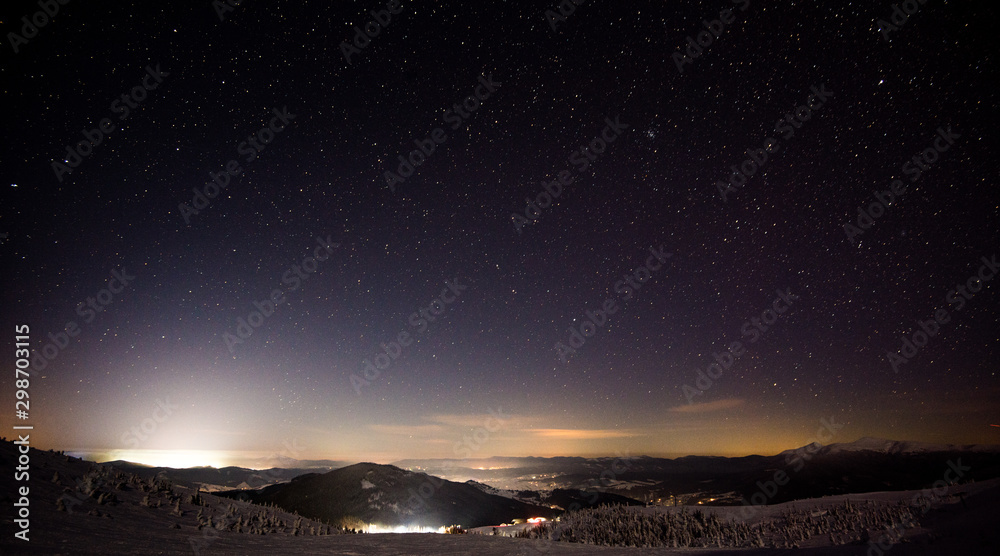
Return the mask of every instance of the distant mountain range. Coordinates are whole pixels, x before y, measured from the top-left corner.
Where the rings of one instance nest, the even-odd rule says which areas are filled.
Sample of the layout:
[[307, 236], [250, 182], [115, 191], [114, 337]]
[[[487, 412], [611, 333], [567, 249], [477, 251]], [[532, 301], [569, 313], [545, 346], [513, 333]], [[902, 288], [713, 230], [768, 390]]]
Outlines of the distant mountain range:
[[220, 494], [257, 503], [274, 504], [307, 517], [321, 519], [334, 525], [378, 523], [387, 526], [406, 525], [432, 527], [455, 524], [471, 527], [507, 523], [517, 518], [554, 517], [564, 510], [608, 504], [634, 504], [638, 503], [732, 505], [751, 499], [781, 471], [788, 479], [777, 489], [767, 489], [767, 504], [841, 494], [926, 488], [942, 478], [952, 464], [966, 467], [962, 481], [1000, 478], [1000, 446], [976, 445], [942, 445], [861, 437], [858, 441], [823, 446], [815, 444], [769, 456], [754, 455], [741, 457], [687, 456], [673, 459], [663, 458], [501, 457], [472, 460], [405, 460], [389, 466], [370, 463], [347, 465], [334, 470], [297, 468], [260, 471], [238, 468], [197, 468], [177, 470], [114, 462], [115, 466], [145, 476], [166, 476], [178, 484], [234, 489]]
[[[943, 452], [977, 452], [981, 453], [1000, 452], [1000, 445], [988, 445], [980, 444], [960, 445], [925, 443], [927, 442], [899, 441], [869, 437], [863, 437], [853, 442], [847, 443], [837, 443], [821, 447], [824, 453], [868, 451], [895, 454]], [[786, 454], [795, 451], [791, 450], [781, 453]]]
[[[492, 457], [476, 459], [409, 459], [393, 462], [392, 465], [406, 469], [421, 469], [450, 468], [464, 472], [479, 473], [488, 470], [515, 470], [527, 468], [549, 469], [554, 467], [563, 468], [590, 468], [603, 466], [607, 467], [618, 458], [613, 457], [595, 458], [573, 457]], [[825, 445], [816, 444], [823, 452], [852, 451], [873, 451], [885, 453], [969, 452], [992, 453], [1000, 453], [1000, 445], [975, 444], [967, 445], [938, 444], [910, 441], [900, 441], [868, 437], [864, 437], [852, 442]], [[645, 460], [668, 461], [721, 461], [746, 460], [750, 461], [754, 458], [766, 458], [774, 456], [751, 455], [739, 457], [713, 456], [683, 456], [675, 458], [654, 458], [646, 456], [639, 456]], [[794, 453], [808, 446], [782, 451], [779, 456]]]
[[[30, 546], [12, 535], [0, 537], [0, 554], [144, 555], [149, 554], [278, 554], [291, 556], [311, 554], [473, 554], [480, 556], [547, 553], [553, 556], [606, 553], [603, 548], [585, 544], [601, 537], [664, 533], [713, 528], [709, 543], [728, 542], [724, 548], [698, 548], [698, 555], [719, 556], [765, 553], [759, 550], [741, 551], [729, 548], [730, 541], [745, 543], [754, 539], [744, 530], [728, 528], [735, 536], [727, 539], [710, 516], [742, 521], [751, 529], [763, 526], [778, 532], [764, 538], [767, 547], [787, 548], [792, 541], [804, 553], [852, 555], [867, 549], [858, 539], [894, 539], [898, 531], [907, 535], [893, 547], [892, 554], [998, 554], [995, 523], [1000, 501], [998, 480], [979, 480], [997, 471], [998, 453], [959, 447], [891, 453], [885, 448], [857, 450], [824, 447], [798, 473], [785, 466], [791, 480], [780, 491], [815, 481], [819, 489], [840, 481], [838, 466], [854, 466], [852, 481], [887, 473], [883, 468], [867, 469], [868, 463], [895, 460], [903, 473], [913, 475], [924, 465], [928, 471], [923, 487], [941, 479], [943, 469], [962, 469], [961, 484], [936, 497], [930, 512], [911, 502], [918, 491], [808, 500], [764, 509], [747, 517], [741, 508], [713, 508], [704, 512], [661, 508], [604, 508], [598, 513], [587, 511], [553, 525], [552, 533], [568, 543], [492, 536], [490, 527], [521, 517], [550, 516], [561, 512], [542, 505], [635, 504], [612, 493], [574, 490], [512, 491], [477, 483], [456, 484], [386, 465], [360, 464], [322, 473], [308, 473], [286, 483], [257, 490], [235, 491], [231, 496], [269, 500], [267, 507], [201, 492], [164, 479], [181, 471], [212, 480], [254, 470], [196, 468], [187, 470], [159, 469], [160, 478], [146, 479], [124, 471], [124, 465], [95, 464], [56, 452], [30, 449]], [[358, 526], [405, 517], [401, 525], [487, 524], [481, 535], [345, 535], [337, 526], [291, 513], [274, 503], [342, 518]], [[762, 456], [747, 458], [639, 458], [633, 468], [647, 475], [669, 464], [692, 473], [698, 461], [711, 462], [715, 469], [725, 469], [727, 461], [752, 481]], [[26, 482], [12, 473], [0, 475], [0, 503], [17, 506]], [[18, 445], [0, 438], [0, 466], [15, 467], [22, 456]], [[615, 483], [666, 488], [670, 481], [643, 479]], [[559, 462], [534, 461], [535, 467], [577, 465], [562, 458]], [[595, 480], [593, 471], [609, 463], [606, 459], [594, 469], [589, 463], [576, 469], [591, 469], [586, 480]], [[695, 538], [678, 536], [683, 545], [705, 546]], [[508, 536], [525, 529], [521, 525], [497, 530]], [[908, 512], [918, 520], [911, 525], [897, 519]], [[151, 473], [158, 468], [135, 466]]]
[[[396, 465], [453, 478], [470, 479], [509, 491], [569, 489], [597, 490], [645, 501], [673, 498], [678, 503], [731, 504], [750, 497], [760, 489], [757, 483], [772, 480], [776, 471], [784, 470], [790, 479], [768, 502], [773, 503], [835, 494], [923, 488], [942, 478], [949, 461], [961, 459], [973, 479], [985, 479], [1000, 476], [1000, 445], [955, 445], [897, 441], [865, 437], [853, 442], [827, 445], [809, 445], [770, 456], [753, 455], [740, 457], [688, 456], [671, 459], [642, 456], [625, 460], [621, 458], [487, 458], [475, 460], [403, 460]], [[623, 472], [607, 472], [623, 462], [627, 463]]]
[[[163, 467], [155, 467], [118, 460], [104, 463], [127, 472], [133, 473], [147, 479], [164, 475], [177, 484], [208, 491], [247, 488], [259, 488], [272, 484], [289, 481], [295, 477], [320, 470], [325, 471], [335, 467], [301, 467], [265, 469], [261, 470], [238, 467], [215, 468], [211, 467], [198, 467], [179, 469]], [[334, 464], [341, 463], [337, 467], [347, 465], [339, 462], [328, 462]], [[305, 462], [296, 461], [295, 463], [301, 464]]]

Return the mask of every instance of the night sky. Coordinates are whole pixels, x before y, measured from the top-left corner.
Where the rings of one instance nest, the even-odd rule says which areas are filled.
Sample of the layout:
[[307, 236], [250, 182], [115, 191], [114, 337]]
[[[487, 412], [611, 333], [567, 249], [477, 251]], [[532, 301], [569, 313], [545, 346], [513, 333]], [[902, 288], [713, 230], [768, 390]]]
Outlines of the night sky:
[[[1000, 319], [995, 273], [998, 251], [996, 6], [991, 2], [905, 1], [894, 19], [892, 2], [637, 1], [543, 2], [244, 2], [236, 7], [206, 0], [184, 4], [142, 3], [108, 6], [69, 1], [29, 38], [13, 39], [40, 8], [36, 2], [7, 2], [3, 9], [3, 197], [0, 211], [5, 367], [13, 369], [15, 325], [29, 324], [31, 346], [30, 419], [15, 419], [13, 371], [2, 382], [2, 426], [33, 424], [33, 445], [99, 457], [178, 465], [245, 463], [260, 456], [381, 461], [413, 457], [600, 455], [771, 454], [816, 440], [845, 443], [865, 436], [944, 443], [999, 443]], [[843, 427], [817, 438], [823, 419]]]

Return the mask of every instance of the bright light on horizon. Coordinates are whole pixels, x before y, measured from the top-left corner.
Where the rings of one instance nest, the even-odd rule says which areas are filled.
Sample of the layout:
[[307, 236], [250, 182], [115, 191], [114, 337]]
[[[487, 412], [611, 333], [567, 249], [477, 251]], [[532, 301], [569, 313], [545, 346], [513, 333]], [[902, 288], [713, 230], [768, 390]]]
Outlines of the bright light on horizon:
[[437, 528], [412, 525], [408, 525], [388, 526], [376, 524], [368, 524], [363, 530], [367, 533], [435, 533], [444, 534], [447, 529], [443, 526]]
[[220, 468], [234, 465], [234, 461], [241, 459], [228, 452], [212, 450], [167, 450], [145, 449], [128, 449], [124, 450], [114, 450], [103, 452], [76, 452], [71, 455], [98, 462], [98, 463], [119, 460], [156, 467], [186, 468], [195, 467], [213, 467]]

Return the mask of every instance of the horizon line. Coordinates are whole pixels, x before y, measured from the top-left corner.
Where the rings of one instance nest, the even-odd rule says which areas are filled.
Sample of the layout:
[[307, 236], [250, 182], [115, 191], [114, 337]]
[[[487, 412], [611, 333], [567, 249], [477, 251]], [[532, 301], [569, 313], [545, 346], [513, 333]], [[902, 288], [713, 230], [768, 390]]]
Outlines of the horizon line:
[[[416, 461], [440, 462], [451, 461], [484, 461], [494, 459], [548, 459], [563, 458], [602, 459], [628, 457], [641, 458], [675, 459], [687, 457], [717, 457], [721, 458], [770, 457], [801, 449], [812, 444], [805, 444], [771, 454], [734, 452], [717, 453], [650, 452], [633, 455], [626, 453], [608, 454], [603, 452], [553, 455], [494, 455], [479, 457], [369, 457], [365, 456], [343, 457], [311, 457], [295, 458], [273, 452], [245, 450], [135, 449], [131, 450], [75, 448], [66, 449], [34, 448], [49, 451], [55, 451], [96, 463], [106, 463], [117, 461], [152, 467], [164, 467], [177, 469], [238, 467], [256, 470], [278, 468], [274, 465], [259, 466], [263, 462], [286, 460], [298, 462], [344, 462], [348, 465], [359, 463], [372, 463], [384, 465], [392, 465], [399, 462]], [[938, 443], [919, 441], [904, 441], [863, 436], [849, 442], [819, 443], [821, 447], [856, 444], [864, 440], [871, 440], [889, 443], [910, 444], [959, 448], [967, 446], [995, 447], [1000, 451], [1000, 444], [974, 443], [970, 444]]]

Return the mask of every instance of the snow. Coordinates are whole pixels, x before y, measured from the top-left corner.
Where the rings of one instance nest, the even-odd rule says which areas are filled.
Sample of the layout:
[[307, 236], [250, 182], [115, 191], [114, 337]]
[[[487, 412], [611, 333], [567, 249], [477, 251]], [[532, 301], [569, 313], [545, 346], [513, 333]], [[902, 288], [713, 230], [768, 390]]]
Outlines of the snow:
[[[971, 445], [956, 445], [906, 441], [898, 441], [869, 437], [863, 437], [855, 441], [847, 443], [839, 443], [831, 444], [825, 447], [825, 453], [832, 453], [870, 451], [892, 454], [945, 452], [958, 451], [981, 452], [1000, 452], [1000, 446], [975, 444]], [[797, 450], [789, 450], [781, 453], [786, 454], [793, 454]]]
[[[302, 519], [299, 536], [290, 534], [299, 517], [276, 508], [266, 508], [202, 493], [203, 504], [190, 502], [191, 491], [175, 485], [172, 490], [149, 489], [122, 476], [101, 474], [91, 464], [32, 449], [31, 522], [29, 543], [14, 539], [8, 527], [0, 540], [0, 554], [93, 555], [232, 555], [280, 554], [290, 556], [322, 554], [388, 556], [428, 554], [490, 556], [513, 555], [628, 555], [677, 554], [687, 556], [758, 556], [790, 553], [783, 549], [665, 549], [608, 547], [491, 535], [492, 528], [485, 528], [486, 535], [400, 534], [354, 534], [312, 535], [324, 525]], [[1000, 478], [951, 487], [933, 508], [919, 517], [919, 525], [905, 530], [902, 541], [885, 552], [886, 556], [908, 556], [941, 554], [1000, 555], [996, 515], [1000, 514]], [[747, 523], [778, 519], [791, 508], [820, 519], [847, 500], [854, 504], [890, 505], [912, 500], [917, 491], [842, 495], [761, 507]], [[267, 515], [282, 523], [265, 535], [210, 528], [198, 529], [200, 511], [215, 516], [216, 524], [233, 516]], [[855, 544], [832, 546], [825, 535], [812, 535], [797, 552], [807, 556], [842, 556], [866, 554], [867, 546]], [[105, 502], [79, 494], [84, 475], [91, 475], [94, 493], [114, 494], [117, 502]], [[740, 507], [705, 507], [696, 509], [725, 519], [739, 520]], [[68, 494], [80, 500], [67, 511], [60, 510], [57, 501]], [[645, 512], [678, 512], [679, 508], [637, 507], [628, 511]], [[2, 492], [13, 492], [12, 474], [0, 477]], [[9, 443], [0, 444], [0, 459], [10, 459], [14, 451]], [[505, 533], [529, 528], [525, 525], [505, 529]], [[885, 532], [875, 529], [870, 532], [873, 540]], [[141, 500], [147, 497], [158, 504], [142, 505]], [[176, 503], [182, 515], [173, 512]]]

